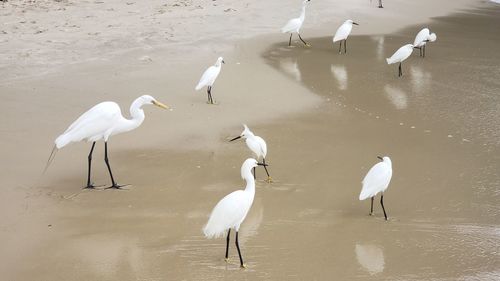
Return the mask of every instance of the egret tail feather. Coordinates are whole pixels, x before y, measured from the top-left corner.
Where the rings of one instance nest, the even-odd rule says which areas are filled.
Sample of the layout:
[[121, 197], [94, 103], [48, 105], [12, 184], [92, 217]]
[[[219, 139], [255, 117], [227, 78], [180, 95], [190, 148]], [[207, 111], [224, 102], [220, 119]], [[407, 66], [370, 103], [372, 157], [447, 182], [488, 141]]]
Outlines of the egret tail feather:
[[55, 144], [54, 146], [49, 157], [47, 161], [44, 169], [42, 175], [45, 174], [45, 173], [50, 165], [53, 161], [55, 157], [58, 150], [57, 146]]

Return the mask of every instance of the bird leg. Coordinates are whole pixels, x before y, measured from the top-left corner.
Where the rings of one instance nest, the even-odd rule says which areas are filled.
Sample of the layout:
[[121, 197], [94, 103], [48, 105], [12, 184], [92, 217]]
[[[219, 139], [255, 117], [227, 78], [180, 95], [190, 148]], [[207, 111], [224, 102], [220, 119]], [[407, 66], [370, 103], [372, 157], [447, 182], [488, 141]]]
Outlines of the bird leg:
[[256, 168], [254, 167], [253, 169], [254, 179], [256, 179]]
[[384, 207], [383, 200], [383, 194], [382, 193], [381, 198], [380, 202], [384, 213], [384, 215], [386, 221], [388, 220], [386, 212]]
[[423, 53], [422, 57], [424, 57], [425, 59], [425, 55], [426, 45], [424, 45], [423, 48]]
[[399, 66], [399, 70], [398, 77], [401, 77], [402, 75], [402, 65], [401, 67], [402, 63], [400, 62]]
[[209, 86], [207, 88], [208, 99], [208, 103], [210, 104], [214, 104], [213, 101], [211, 93], [211, 88], [213, 87]]
[[346, 45], [347, 39], [344, 39], [344, 54], [346, 54]]
[[373, 207], [374, 197], [371, 197], [371, 205], [370, 216], [373, 215]]
[[340, 42], [339, 47], [339, 54], [341, 54], [342, 42], [342, 40], [338, 41]]
[[299, 33], [298, 34], [299, 38], [305, 45], [309, 47], [310, 46], [312, 46], [310, 44], [303, 40]]
[[229, 229], [228, 232], [226, 240], [226, 246], [225, 261], [228, 262], [229, 262], [229, 258], [228, 256], [229, 252], [229, 248], [230, 236], [231, 229]]
[[240, 249], [239, 244], [238, 235], [238, 231], [236, 231], [236, 241], [235, 243], [238, 251], [240, 262], [241, 269], [242, 268], [246, 268], [246, 265], [244, 264]]
[[379, 4], [378, 8], [383, 8], [382, 4], [382, 0], [379, 0]]
[[123, 186], [122, 185], [118, 185], [115, 181], [111, 170], [108, 158], [107, 147], [107, 142], [105, 142], [105, 162], [107, 166], [112, 182], [112, 186], [111, 186], [106, 189], [112, 188], [119, 189]]
[[291, 46], [291, 42], [293, 33], [290, 33], [289, 44], [288, 46]]
[[271, 183], [272, 181], [272, 179], [267, 169], [267, 164], [266, 166], [265, 158], [263, 158], [263, 164], [264, 164], [263, 166], [265, 170], [268, 177], [267, 180], [268, 183]]
[[88, 156], [88, 173], [87, 182], [87, 186], [83, 188], [85, 188], [94, 189], [95, 187], [91, 181], [91, 165], [92, 155], [96, 142], [93, 142], [90, 152]]

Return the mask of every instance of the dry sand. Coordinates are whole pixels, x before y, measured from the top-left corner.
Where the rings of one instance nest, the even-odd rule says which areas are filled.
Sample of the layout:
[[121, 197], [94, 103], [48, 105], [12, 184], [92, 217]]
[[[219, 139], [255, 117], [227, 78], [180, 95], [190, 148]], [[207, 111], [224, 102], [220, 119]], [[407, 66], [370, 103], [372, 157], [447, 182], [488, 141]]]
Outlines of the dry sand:
[[[470, 1], [449, 1], [429, 10], [430, 1], [389, 1], [383, 10], [374, 8], [377, 1], [354, 1], [348, 10], [337, 8], [335, 3], [311, 3], [304, 30], [314, 47], [286, 47], [287, 35], [273, 34], [247, 39], [242, 38], [276, 31], [298, 9], [281, 1], [253, 4], [225, 1], [190, 1], [137, 3], [116, 1], [60, 2], [44, 1], [28, 2], [14, 1], [1, 4], [4, 35], [0, 34], [2, 57], [0, 68], [2, 170], [0, 242], [0, 271], [4, 280], [210, 280], [231, 279], [264, 280], [499, 280], [499, 199], [499, 68], [498, 39], [499, 9], [495, 4]], [[86, 173], [87, 144], [75, 144], [61, 150], [46, 175], [39, 177], [54, 138], [77, 116], [98, 101], [115, 100], [125, 108], [140, 93], [149, 93], [174, 107], [172, 112], [146, 107], [146, 121], [139, 129], [110, 141], [112, 167], [120, 183], [132, 184], [127, 191], [81, 191]], [[243, 185], [238, 173], [241, 163], [249, 154], [243, 143], [226, 143], [227, 138], [240, 133], [243, 121], [268, 141], [270, 171], [276, 183], [258, 182], [255, 203], [241, 230], [242, 249], [249, 269], [239, 270], [235, 248], [230, 248], [234, 263], [223, 262], [224, 240], [206, 240], [200, 232], [212, 207], [223, 195]], [[394, 163], [394, 179], [385, 198], [390, 221], [385, 223], [376, 204], [376, 217], [368, 217], [369, 203], [357, 201], [361, 179], [380, 153], [390, 155]], [[438, 41], [428, 47], [425, 60], [414, 54], [404, 65], [405, 77], [396, 79], [396, 67], [385, 65], [383, 59], [427, 25], [438, 34]], [[205, 105], [206, 94], [192, 90], [203, 70], [222, 52], [227, 62], [213, 91], [219, 106]], [[350, 37], [347, 57], [336, 54], [329, 37], [311, 38], [332, 33], [344, 17], [361, 18], [362, 25]], [[102, 143], [95, 153], [94, 180], [98, 185], [109, 182], [102, 160]], [[426, 17], [442, 15], [465, 6], [479, 8], [403, 29], [398, 28], [426, 21]]]

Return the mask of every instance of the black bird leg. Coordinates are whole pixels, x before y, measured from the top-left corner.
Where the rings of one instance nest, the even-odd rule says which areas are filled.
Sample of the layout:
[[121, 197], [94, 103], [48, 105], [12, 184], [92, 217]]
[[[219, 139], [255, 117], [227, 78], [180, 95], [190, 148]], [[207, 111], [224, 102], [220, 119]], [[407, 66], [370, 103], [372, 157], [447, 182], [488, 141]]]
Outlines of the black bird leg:
[[346, 54], [346, 45], [347, 39], [344, 39], [344, 54]]
[[300, 33], [299, 35], [298, 33], [299, 39], [305, 44], [303, 45], [310, 46], [310, 44], [303, 40], [301, 36], [300, 37]]
[[288, 46], [291, 46], [291, 42], [293, 33], [290, 33], [289, 44]]
[[373, 207], [374, 197], [371, 197], [371, 208], [370, 215], [373, 215]]
[[272, 182], [272, 178], [271, 178], [269, 173], [267, 167], [265, 160], [265, 158], [263, 158], [263, 164], [264, 164], [263, 166], [265, 170], [268, 177], [268, 180], [267, 180], [269, 183]]
[[256, 167], [253, 168], [254, 179], [256, 179]]
[[112, 186], [111, 186], [107, 188], [112, 188], [119, 189], [123, 186], [117, 184], [114, 179], [110, 166], [108, 157], [107, 142], [105, 142], [105, 162], [107, 166], [112, 182]]
[[340, 42], [339, 45], [339, 54], [341, 54], [342, 42], [343, 40], [338, 41]]
[[378, 8], [383, 8], [382, 4], [382, 0], [379, 0], [379, 4]]
[[246, 268], [246, 265], [244, 264], [240, 249], [239, 244], [238, 235], [238, 231], [236, 231], [236, 242], [235, 242], [238, 252], [240, 261], [240, 265], [242, 268]]
[[381, 198], [380, 202], [384, 213], [384, 215], [386, 221], [388, 220], [386, 212], [384, 207], [383, 200], [383, 194], [382, 193]]
[[399, 70], [398, 77], [401, 77], [403, 75], [402, 72], [402, 68], [401, 64], [403, 63], [400, 62], [399, 66]]
[[229, 249], [230, 235], [231, 229], [229, 229], [228, 232], [227, 236], [226, 241], [227, 242], [226, 247], [225, 260], [228, 261], [229, 259], [228, 255], [229, 253]]
[[88, 156], [88, 169], [87, 186], [84, 188], [94, 189], [95, 187], [91, 182], [91, 167], [92, 155], [96, 142], [93, 142], [90, 152]]
[[425, 44], [423, 47], [423, 56], [425, 59], [425, 54], [426, 46]]
[[208, 103], [213, 104], [213, 99], [211, 93], [211, 88], [213, 87], [209, 86], [207, 88], [208, 99]]

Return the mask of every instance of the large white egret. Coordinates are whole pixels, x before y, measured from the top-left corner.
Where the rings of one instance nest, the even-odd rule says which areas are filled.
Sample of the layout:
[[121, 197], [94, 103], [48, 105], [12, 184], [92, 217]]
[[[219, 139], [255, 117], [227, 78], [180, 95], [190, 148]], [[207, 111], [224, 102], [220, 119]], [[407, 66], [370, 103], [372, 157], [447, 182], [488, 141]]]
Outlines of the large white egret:
[[239, 245], [238, 236], [239, 229], [241, 224], [247, 215], [252, 205], [255, 194], [255, 181], [251, 171], [254, 168], [258, 165], [267, 165], [263, 163], [258, 163], [254, 158], [250, 158], [245, 160], [241, 168], [241, 176], [246, 182], [246, 188], [243, 190], [237, 190], [227, 195], [219, 201], [212, 211], [209, 219], [203, 230], [204, 233], [207, 238], [217, 238], [224, 235], [227, 229], [226, 247], [225, 258], [228, 262], [230, 234], [232, 228], [236, 231], [236, 239], [235, 243], [237, 248], [241, 267], [246, 267], [243, 261]]
[[[247, 125], [243, 124], [244, 128], [243, 132], [238, 136], [229, 141], [234, 141], [241, 138], [245, 139], [246, 144], [249, 149], [253, 152], [258, 160], [262, 158], [263, 163], [266, 164], [265, 159], [267, 152], [267, 145], [263, 138], [255, 135], [250, 130]], [[272, 178], [271, 178], [267, 169], [268, 165], [264, 165], [264, 168], [268, 177], [266, 182], [272, 182]], [[254, 178], [256, 178], [256, 172], [255, 167], [253, 171], [254, 174]]]
[[211, 90], [213, 85], [221, 70], [221, 67], [223, 63], [225, 63], [222, 57], [219, 57], [216, 62], [215, 65], [209, 67], [202, 75], [196, 87], [195, 86], [195, 90], [199, 90], [204, 87], [207, 86], [208, 103], [213, 104], [214, 104], [214, 102], [211, 94]]
[[403, 75], [402, 70], [401, 63], [410, 56], [413, 51], [413, 47], [415, 47], [411, 44], [406, 44], [398, 49], [390, 58], [386, 58], [387, 64], [392, 64], [400, 62], [399, 63], [399, 68], [398, 77], [400, 77]]
[[435, 33], [430, 33], [430, 30], [427, 28], [425, 28], [420, 31], [417, 34], [414, 41], [414, 48], [419, 49], [419, 55], [423, 57], [425, 57], [425, 51], [427, 43], [428, 42], [432, 42], [436, 41], [437, 37]]
[[346, 44], [347, 38], [351, 32], [353, 24], [355, 25], [359, 25], [359, 24], [349, 19], [344, 22], [337, 30], [333, 38], [333, 43], [340, 41], [339, 50], [339, 54], [341, 54], [342, 41], [344, 41], [344, 53], [346, 53]]
[[298, 18], [294, 18], [288, 21], [281, 29], [282, 33], [290, 33], [289, 43], [289, 47], [291, 44], [292, 36], [294, 32], [298, 34], [299, 39], [307, 46], [310, 46], [310, 44], [303, 40], [300, 34], [300, 29], [305, 19], [305, 14], [307, 3], [311, 0], [304, 0], [302, 4], [302, 8], [300, 16]]
[[107, 143], [110, 137], [117, 134], [130, 131], [140, 126], [144, 120], [145, 116], [142, 105], [152, 104], [162, 108], [167, 109], [168, 107], [149, 95], [143, 95], [136, 99], [130, 106], [130, 111], [131, 119], [127, 119], [123, 117], [119, 106], [117, 103], [109, 101], [100, 103], [96, 105], [83, 114], [67, 128], [68, 129], [55, 140], [55, 146], [47, 163], [47, 167], [55, 155], [55, 152], [70, 143], [85, 140], [92, 143], [91, 149], [88, 158], [88, 171], [87, 184], [85, 188], [94, 188], [91, 178], [91, 165], [92, 155], [96, 142], [103, 139], [105, 143], [105, 161], [111, 178], [112, 184], [109, 188], [120, 188], [121, 186], [116, 183], [111, 170], [108, 157]]
[[386, 156], [382, 158], [383, 157], [377, 156], [382, 161], [374, 165], [369, 171], [365, 177], [362, 182], [362, 188], [361, 192], [359, 196], [359, 200], [364, 200], [371, 197], [371, 204], [370, 215], [373, 215], [373, 205], [374, 197], [381, 191], [381, 198], [380, 202], [384, 213], [385, 220], [387, 220], [387, 215], [384, 207], [383, 200], [383, 194], [388, 187], [392, 176], [392, 163], [390, 158]]

